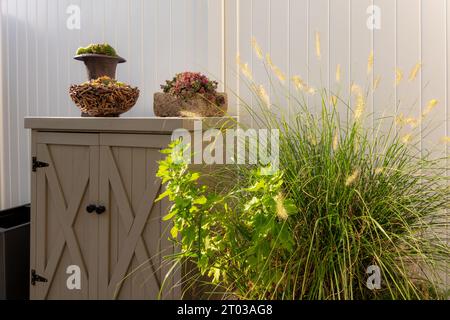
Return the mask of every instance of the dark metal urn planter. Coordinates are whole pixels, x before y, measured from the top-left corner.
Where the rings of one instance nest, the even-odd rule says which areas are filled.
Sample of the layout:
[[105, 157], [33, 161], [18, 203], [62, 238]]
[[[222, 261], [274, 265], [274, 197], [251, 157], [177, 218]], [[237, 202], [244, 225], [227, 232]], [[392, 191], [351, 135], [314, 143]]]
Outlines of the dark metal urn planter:
[[113, 79], [117, 78], [116, 77], [116, 71], [118, 63], [125, 63], [126, 61], [125, 59], [119, 56], [111, 56], [100, 54], [82, 54], [74, 57], [75, 60], [82, 61], [84, 62], [87, 69], [88, 79], [91, 80], [96, 79], [103, 76], [107, 76]]

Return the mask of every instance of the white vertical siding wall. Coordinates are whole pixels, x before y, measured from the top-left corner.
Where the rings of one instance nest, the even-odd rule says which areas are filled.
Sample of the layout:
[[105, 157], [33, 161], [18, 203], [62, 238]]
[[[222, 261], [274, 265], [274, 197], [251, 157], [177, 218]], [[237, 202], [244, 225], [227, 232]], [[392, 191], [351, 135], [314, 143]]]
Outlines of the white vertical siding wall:
[[[142, 92], [138, 103], [125, 117], [153, 116], [153, 94], [165, 80], [171, 78], [175, 73], [190, 70], [202, 71], [223, 82], [223, 41], [222, 34], [223, 0], [0, 0], [1, 11], [0, 82], [0, 117], [2, 128], [0, 132], [0, 207], [5, 208], [29, 202], [29, 173], [30, 169], [29, 134], [23, 128], [23, 117], [28, 116], [79, 116], [79, 111], [73, 104], [68, 95], [69, 85], [86, 81], [86, 73], [83, 64], [72, 59], [77, 47], [96, 42], [110, 42], [128, 62], [118, 66], [118, 79], [139, 87]], [[69, 5], [78, 5], [81, 10], [81, 30], [69, 30], [66, 26], [68, 15], [66, 11]]]
[[[369, 93], [367, 111], [373, 119], [379, 118], [386, 111], [390, 113], [400, 112], [417, 117], [425, 107], [430, 99], [438, 99], [439, 106], [433, 114], [435, 130], [422, 141], [424, 146], [436, 145], [440, 138], [448, 134], [448, 75], [450, 6], [446, 0], [226, 0], [226, 54], [228, 83], [234, 83], [242, 96], [252, 102], [244, 84], [237, 79], [235, 57], [238, 52], [243, 61], [248, 62], [256, 80], [268, 88], [269, 84], [266, 73], [252, 50], [251, 39], [253, 35], [264, 51], [269, 52], [275, 64], [281, 68], [288, 76], [299, 75], [311, 85], [329, 88], [334, 92], [347, 92], [352, 82], [365, 86], [371, 86], [379, 76], [381, 80], [377, 91]], [[369, 15], [367, 11], [373, 4], [381, 9], [381, 29], [370, 30], [367, 26]], [[409, 82], [408, 78], [411, 70], [418, 63], [422, 63], [422, 68], [416, 81]], [[316, 58], [315, 39], [315, 32], [320, 32], [322, 57], [320, 61]], [[367, 74], [368, 57], [372, 50], [374, 54], [374, 67], [372, 75]], [[396, 66], [403, 71], [404, 79], [400, 85], [395, 88]], [[340, 85], [335, 82], [336, 66], [341, 64], [342, 78]], [[312, 108], [319, 97], [309, 97]]]

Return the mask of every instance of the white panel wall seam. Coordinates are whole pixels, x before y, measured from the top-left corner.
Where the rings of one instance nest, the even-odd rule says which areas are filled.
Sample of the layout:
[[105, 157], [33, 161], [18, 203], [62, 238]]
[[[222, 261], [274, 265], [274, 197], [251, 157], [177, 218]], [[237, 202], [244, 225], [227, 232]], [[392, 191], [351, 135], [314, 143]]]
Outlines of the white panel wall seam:
[[[6, 50], [5, 59], [7, 68], [6, 79], [6, 93], [5, 93], [7, 97], [6, 102], [6, 107], [3, 111], [7, 111], [5, 118], [6, 126], [8, 131], [3, 138], [4, 144], [7, 144], [7, 151], [5, 147], [5, 152], [3, 162], [7, 159], [9, 166], [11, 163], [11, 144], [9, 140], [7, 140], [10, 134], [10, 117], [9, 113], [10, 105], [10, 56], [8, 50]], [[5, 4], [5, 9], [6, 19], [1, 20], [6, 22], [6, 36], [5, 38], [8, 43], [10, 37], [9, 32], [9, 2], [4, 2], [1, 4]], [[6, 193], [6, 187], [10, 191], [12, 190], [11, 181], [11, 176], [7, 176], [11, 172], [7, 172], [5, 165], [3, 173], [3, 179], [8, 179], [8, 185], [4, 184]], [[11, 192], [9, 192], [4, 198], [5, 202], [1, 205], [4, 205], [7, 201], [11, 202]]]

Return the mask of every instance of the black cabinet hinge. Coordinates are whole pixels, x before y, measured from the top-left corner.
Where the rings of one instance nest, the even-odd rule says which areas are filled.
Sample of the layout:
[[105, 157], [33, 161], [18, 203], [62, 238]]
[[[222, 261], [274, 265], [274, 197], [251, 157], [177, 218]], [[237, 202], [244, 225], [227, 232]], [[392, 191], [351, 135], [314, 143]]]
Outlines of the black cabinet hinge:
[[34, 287], [38, 281], [39, 282], [47, 283], [48, 281], [47, 279], [37, 274], [35, 270], [31, 270], [31, 283]]
[[42, 168], [49, 167], [49, 164], [44, 162], [38, 161], [36, 157], [33, 157], [32, 160], [32, 171], [35, 172], [36, 172], [38, 168]]

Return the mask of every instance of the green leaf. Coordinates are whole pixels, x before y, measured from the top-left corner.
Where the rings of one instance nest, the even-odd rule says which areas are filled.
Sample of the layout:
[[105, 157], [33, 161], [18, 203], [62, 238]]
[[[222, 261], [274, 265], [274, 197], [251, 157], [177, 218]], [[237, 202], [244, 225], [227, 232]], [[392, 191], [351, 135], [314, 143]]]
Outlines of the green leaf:
[[168, 190], [164, 191], [166, 192], [161, 193], [157, 199], [156, 198], [155, 202], [158, 202], [169, 196], [172, 193]]
[[192, 173], [191, 178], [190, 176], [190, 181], [196, 181], [200, 178], [200, 174], [198, 173]]
[[191, 203], [189, 199], [181, 198], [177, 197], [175, 200], [175, 204], [180, 207], [183, 208], [187, 208]]
[[170, 154], [173, 152], [173, 149], [163, 149], [165, 150], [161, 150], [160, 153], [163, 154], [169, 155]]
[[299, 213], [299, 211], [295, 204], [292, 200], [288, 199], [287, 198], [284, 202], [284, 205], [286, 210], [289, 216], [290, 215], [294, 215]]
[[170, 232], [173, 238], [176, 239], [178, 235], [179, 230], [177, 230], [179, 229], [175, 226], [174, 225]]
[[174, 210], [172, 211], [167, 215], [163, 218], [163, 221], [168, 221], [172, 219], [178, 212], [178, 210]]
[[202, 255], [200, 259], [198, 261], [198, 266], [200, 270], [204, 274], [206, 268], [207, 268], [209, 261], [208, 257], [206, 255]]
[[253, 197], [250, 202], [246, 203], [244, 207], [245, 212], [246, 211], [250, 211], [251, 210], [258, 205], [259, 205], [260, 201], [261, 200], [255, 197]]
[[257, 192], [264, 188], [266, 184], [267, 183], [263, 180], [261, 180], [256, 183], [256, 184], [251, 187], [247, 188], [246, 191], [251, 192]]
[[192, 206], [189, 210], [189, 211], [191, 214], [195, 213], [199, 211], [198, 207], [194, 206]]
[[214, 283], [218, 283], [220, 281], [220, 277], [221, 273], [220, 269], [216, 268], [215, 267], [213, 281]]
[[200, 196], [201, 197], [195, 199], [193, 202], [195, 204], [203, 205], [207, 203], [207, 198], [204, 195]]

